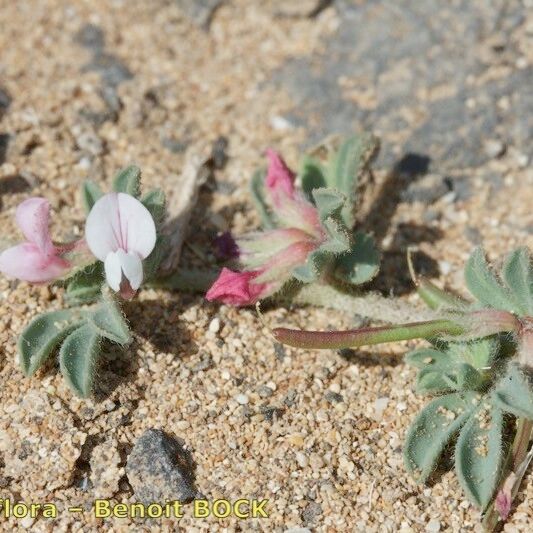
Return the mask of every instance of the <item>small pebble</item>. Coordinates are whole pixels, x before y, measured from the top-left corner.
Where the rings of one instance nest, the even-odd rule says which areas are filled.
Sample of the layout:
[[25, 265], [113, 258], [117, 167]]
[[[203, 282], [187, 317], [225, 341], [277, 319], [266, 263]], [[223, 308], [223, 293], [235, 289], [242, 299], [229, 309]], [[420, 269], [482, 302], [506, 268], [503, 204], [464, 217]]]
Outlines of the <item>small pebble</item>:
[[297, 452], [295, 456], [298, 463], [301, 468], [304, 468], [308, 466], [309, 462], [308, 458], [305, 454], [301, 452]]
[[208, 327], [209, 331], [213, 333], [217, 333], [220, 329], [220, 319], [217, 317], [215, 317], [210, 323]]
[[501, 141], [494, 139], [485, 142], [485, 152], [489, 158], [496, 158], [502, 155], [505, 151], [505, 145]]
[[239, 395], [235, 396], [235, 400], [241, 405], [245, 405], [248, 404], [249, 400], [248, 396], [244, 394], [237, 394]]
[[433, 520], [429, 521], [426, 527], [426, 531], [432, 533], [437, 533], [440, 531], [441, 527], [440, 521], [436, 520]]

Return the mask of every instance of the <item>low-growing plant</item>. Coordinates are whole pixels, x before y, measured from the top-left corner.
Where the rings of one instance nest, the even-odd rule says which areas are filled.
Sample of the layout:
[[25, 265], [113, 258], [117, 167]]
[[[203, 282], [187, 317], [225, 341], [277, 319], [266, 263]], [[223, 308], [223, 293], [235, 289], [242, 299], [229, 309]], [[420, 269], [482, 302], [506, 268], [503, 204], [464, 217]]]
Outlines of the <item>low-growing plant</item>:
[[506, 519], [531, 455], [527, 453], [533, 426], [533, 384], [531, 376], [533, 360], [533, 269], [527, 248], [517, 249], [506, 258], [498, 278], [485, 260], [484, 252], [479, 248], [472, 254], [465, 267], [465, 282], [474, 300], [468, 301], [442, 291], [426, 279], [416, 279], [420, 296], [434, 310], [435, 318], [429, 321], [334, 332], [305, 331], [277, 328], [272, 332], [279, 342], [298, 347], [340, 349], [412, 339], [427, 339], [431, 345], [406, 354], [406, 362], [418, 369], [416, 391], [433, 398], [414, 420], [407, 434], [404, 450], [405, 467], [417, 481], [424, 483], [433, 475], [452, 445], [457, 477], [467, 497], [485, 513], [485, 526], [492, 531], [499, 518]]
[[371, 280], [379, 270], [380, 256], [372, 236], [354, 228], [358, 183], [364, 174], [370, 171], [369, 166], [376, 154], [379, 146], [377, 139], [371, 135], [364, 134], [346, 139], [337, 150], [333, 150], [323, 159], [307, 155], [302, 161], [297, 176], [275, 151], [268, 150], [269, 168], [258, 170], [252, 177], [250, 191], [263, 225], [262, 230], [240, 237], [232, 244], [228, 236], [224, 236], [223, 249], [234, 251], [238, 272], [225, 267], [205, 296], [210, 300], [217, 300], [233, 305], [250, 305], [266, 298], [293, 300], [300, 294], [300, 299], [312, 298], [315, 304], [329, 299], [330, 294], [321, 290], [325, 285], [341, 292], [348, 292], [355, 287]]
[[35, 283], [50, 283], [65, 287], [64, 298], [67, 308], [43, 313], [34, 318], [22, 332], [18, 341], [19, 362], [23, 371], [28, 377], [34, 375], [52, 355], [59, 351], [59, 364], [60, 370], [71, 389], [79, 396], [87, 398], [92, 392], [104, 341], [109, 341], [125, 347], [133, 339], [120, 307], [120, 300], [134, 297], [141, 284], [153, 277], [163, 256], [165, 240], [160, 231], [165, 214], [165, 197], [161, 190], [152, 190], [141, 196], [140, 186], [141, 174], [137, 167], [131, 166], [119, 172], [113, 181], [113, 192], [104, 194], [95, 182], [88, 181], [83, 185], [82, 196], [87, 215], [84, 238], [65, 244], [53, 243], [48, 227], [50, 205], [44, 198], [30, 198], [18, 206], [16, 214], [17, 224], [28, 241], [7, 249], [0, 256], [0, 271], [11, 277]]

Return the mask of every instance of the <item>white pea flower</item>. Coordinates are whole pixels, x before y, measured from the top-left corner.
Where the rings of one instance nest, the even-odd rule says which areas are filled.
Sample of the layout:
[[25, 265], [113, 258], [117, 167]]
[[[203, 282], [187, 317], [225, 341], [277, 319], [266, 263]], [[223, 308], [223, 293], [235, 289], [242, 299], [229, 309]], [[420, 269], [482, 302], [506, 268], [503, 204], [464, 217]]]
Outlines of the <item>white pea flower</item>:
[[103, 196], [96, 201], [87, 218], [85, 236], [88, 247], [95, 256], [104, 263], [106, 278], [110, 287], [124, 298], [131, 298], [140, 286], [143, 280], [143, 266], [142, 261], [150, 255], [154, 248], [156, 241], [156, 229], [154, 221], [148, 209], [138, 200], [132, 196], [124, 193], [113, 192]]

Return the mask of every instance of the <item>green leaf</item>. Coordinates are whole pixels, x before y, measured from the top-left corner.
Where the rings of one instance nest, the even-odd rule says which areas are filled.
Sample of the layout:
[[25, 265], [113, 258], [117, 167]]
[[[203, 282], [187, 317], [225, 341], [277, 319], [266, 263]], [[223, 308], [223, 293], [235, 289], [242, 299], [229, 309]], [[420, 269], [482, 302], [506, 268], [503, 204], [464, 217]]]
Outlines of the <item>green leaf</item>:
[[359, 232], [355, 236], [351, 251], [339, 257], [336, 262], [335, 276], [343, 281], [353, 284], [361, 284], [369, 281], [375, 277], [379, 270], [381, 256], [379, 251], [372, 236]]
[[477, 248], [470, 257], [465, 268], [465, 279], [467, 287], [472, 294], [482, 304], [496, 309], [505, 310], [513, 313], [517, 311], [518, 305], [515, 300], [513, 295], [500, 283], [496, 276], [492, 273], [481, 248]]
[[103, 263], [98, 261], [88, 265], [74, 275], [68, 282], [65, 294], [65, 299], [69, 305], [92, 303], [99, 297], [104, 279]]
[[457, 361], [463, 361], [471, 365], [477, 369], [486, 369], [491, 366], [498, 353], [500, 345], [499, 339], [496, 336], [473, 340], [475, 341], [449, 342], [446, 349], [449, 357]]
[[100, 336], [108, 339], [121, 345], [125, 345], [131, 342], [132, 338], [127, 324], [120, 309], [112, 298], [105, 298], [98, 305], [94, 311], [89, 311], [87, 317], [93, 327]]
[[504, 428], [504, 422], [502, 410], [484, 400], [479, 407], [470, 416], [460, 433], [455, 450], [455, 466], [459, 481], [470, 500], [483, 510], [488, 506], [493, 496], [499, 482], [503, 460], [505, 456], [502, 436]]
[[467, 301], [453, 294], [447, 292], [441, 289], [425, 278], [421, 277], [416, 280], [417, 286], [417, 291], [422, 300], [432, 309], [466, 310], [469, 304]]
[[158, 189], [151, 190], [142, 197], [141, 201], [146, 208], [147, 208], [155, 222], [156, 226], [159, 226], [163, 221], [165, 217], [166, 211], [166, 200], [165, 195], [163, 191]]
[[304, 265], [301, 265], [292, 270], [292, 276], [303, 283], [310, 283], [316, 280], [323, 271], [327, 268], [332, 259], [331, 253], [324, 253], [320, 249], [312, 252], [308, 257]]
[[88, 180], [83, 183], [82, 188], [82, 201], [86, 212], [89, 213], [92, 208], [96, 202], [103, 194], [99, 186], [95, 182]]
[[479, 390], [483, 384], [483, 379], [480, 373], [473, 367], [466, 363], [443, 363], [433, 363], [422, 369], [417, 376], [417, 381], [416, 392], [424, 394], [430, 393], [433, 394], [454, 391]]
[[255, 206], [261, 219], [262, 225], [264, 229], [272, 229], [276, 227], [273, 215], [271, 213], [265, 198], [265, 191], [264, 182], [266, 174], [266, 169], [259, 169], [253, 175], [250, 184], [250, 192]]
[[44, 363], [48, 358], [59, 346], [62, 340], [80, 323], [81, 317], [78, 311], [66, 310], [54, 311], [42, 314], [33, 319], [23, 331], [18, 340], [18, 345], [20, 364], [25, 375], [30, 376], [34, 374]]
[[450, 361], [450, 357], [446, 352], [429, 348], [421, 348], [410, 352], [405, 355], [405, 359], [406, 363], [417, 368], [421, 369], [431, 364], [438, 364], [440, 363], [445, 364]]
[[114, 191], [128, 194], [138, 198], [140, 191], [141, 170], [136, 166], [132, 165], [125, 168], [118, 172], [114, 180], [113, 187]]
[[70, 388], [79, 396], [84, 398], [89, 396], [91, 393], [96, 372], [97, 361], [100, 354], [101, 338], [96, 329], [89, 324], [85, 324], [71, 332], [66, 338], [61, 346], [60, 355], [60, 369]]
[[494, 404], [504, 411], [512, 414], [517, 417], [522, 417], [533, 420], [533, 384], [530, 377], [515, 363], [509, 363], [507, 367], [505, 375], [497, 382], [492, 393]]
[[477, 405], [479, 395], [472, 392], [450, 394], [437, 398], [431, 402], [421, 411], [412, 424], [408, 431], [404, 448], [404, 459], [407, 470], [420, 482], [426, 482], [435, 469], [444, 449], [455, 436]]
[[318, 210], [320, 219], [323, 222], [331, 217], [340, 217], [340, 214], [346, 200], [346, 197], [340, 192], [332, 188], [322, 188], [318, 189], [313, 189], [312, 194], [313, 198]]
[[143, 262], [144, 283], [150, 281], [156, 275], [160, 265], [165, 255], [169, 241], [169, 236], [159, 234], [157, 237], [156, 243], [152, 252]]
[[339, 149], [330, 162], [328, 166], [327, 185], [333, 187], [345, 194], [348, 200], [344, 206], [342, 212], [342, 218], [348, 228], [352, 228], [355, 221], [354, 213], [356, 201], [356, 189], [361, 175], [367, 168], [377, 153], [379, 146], [378, 140], [372, 134], [362, 134], [347, 138], [342, 144]]
[[345, 196], [333, 189], [325, 189], [314, 189], [312, 192], [322, 225], [328, 236], [327, 241], [321, 245], [320, 251], [338, 255], [347, 252], [351, 249], [351, 237], [349, 232], [341, 218], [341, 211], [345, 201]]
[[309, 200], [313, 201], [312, 191], [315, 189], [327, 187], [326, 176], [326, 170], [322, 164], [316, 159], [309, 156], [305, 156], [301, 164], [300, 173], [302, 188]]
[[512, 293], [522, 315], [533, 316], [533, 270], [528, 249], [525, 247], [521, 247], [509, 254], [503, 266], [502, 273], [503, 278], [506, 284]]

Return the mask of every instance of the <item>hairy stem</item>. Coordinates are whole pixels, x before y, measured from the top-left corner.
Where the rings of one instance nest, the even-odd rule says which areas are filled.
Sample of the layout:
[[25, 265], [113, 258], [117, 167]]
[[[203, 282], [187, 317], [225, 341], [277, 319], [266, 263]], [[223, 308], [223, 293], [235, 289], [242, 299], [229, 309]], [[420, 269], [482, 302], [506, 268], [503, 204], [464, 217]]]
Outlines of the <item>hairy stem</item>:
[[[528, 447], [531, 439], [533, 428], [533, 422], [524, 418], [517, 419], [517, 429], [511, 450], [508, 458], [506, 471], [507, 473], [502, 479], [501, 485], [502, 487], [509, 473], [514, 473], [516, 477], [511, 493], [511, 501], [513, 501], [517, 494], [528, 465]], [[483, 528], [489, 533], [495, 531], [499, 525], [500, 517], [499, 513], [495, 505], [495, 499], [486, 511], [483, 521]], [[501, 486], [496, 493], [496, 496], [501, 488]]]
[[463, 327], [456, 323], [448, 320], [434, 320], [429, 321], [389, 326], [385, 326], [343, 331], [307, 331], [282, 328], [275, 328], [272, 332], [276, 340], [282, 343], [301, 348], [322, 349], [339, 349], [406, 340], [433, 337], [441, 334], [458, 335], [464, 333]]
[[275, 297], [276, 301], [284, 304], [307, 305], [316, 306], [338, 310], [355, 315], [386, 323], [417, 322], [430, 320], [435, 318], [435, 313], [425, 308], [418, 307], [404, 301], [383, 296], [379, 293], [371, 292], [366, 293], [352, 291], [348, 292], [330, 285], [310, 284], [303, 285], [296, 291], [282, 292]]

